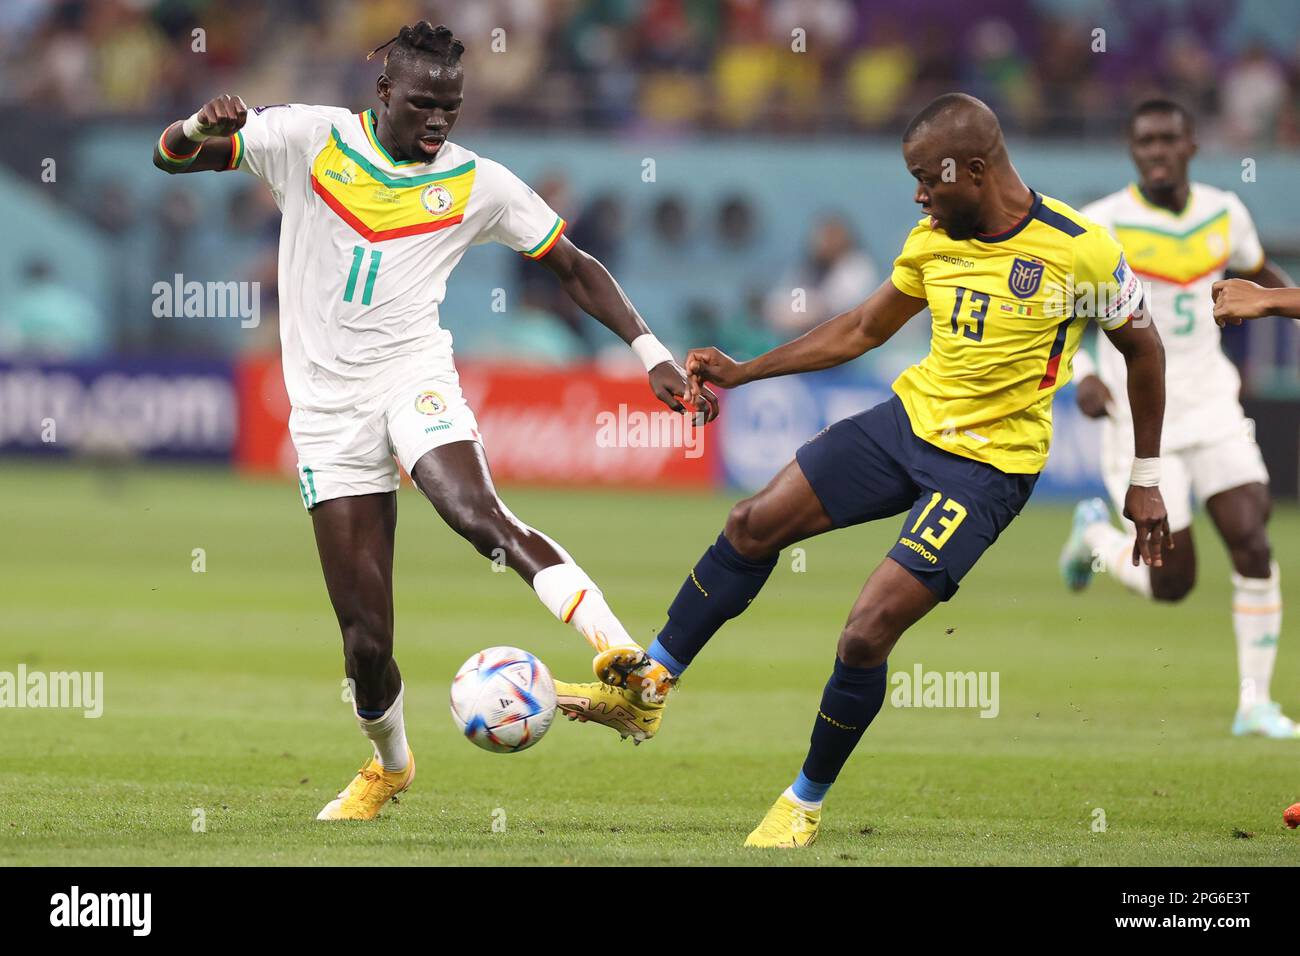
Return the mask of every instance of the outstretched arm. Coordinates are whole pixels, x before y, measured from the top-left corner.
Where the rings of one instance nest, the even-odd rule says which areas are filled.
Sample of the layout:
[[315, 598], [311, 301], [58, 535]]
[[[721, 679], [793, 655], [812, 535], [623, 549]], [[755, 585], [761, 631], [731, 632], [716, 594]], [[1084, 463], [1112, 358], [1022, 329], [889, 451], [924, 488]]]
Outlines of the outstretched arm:
[[[549, 252], [538, 261], [556, 275], [566, 293], [577, 305], [612, 331], [633, 348], [646, 366], [651, 387], [657, 397], [673, 411], [687, 411], [680, 399], [689, 392], [687, 377], [683, 369], [657, 340], [619, 285], [602, 263], [577, 247], [566, 237], [561, 236]], [[706, 422], [716, 418], [718, 411], [717, 397], [705, 388], [684, 404], [704, 412]]]
[[1216, 281], [1212, 287], [1215, 320], [1221, 326], [1228, 324], [1239, 325], [1245, 320], [1273, 315], [1300, 319], [1300, 289], [1271, 287], [1246, 279], [1235, 278]]
[[173, 122], [165, 129], [154, 147], [153, 162], [156, 167], [170, 174], [223, 170], [229, 168], [231, 157], [231, 136], [245, 125], [248, 110], [241, 97], [225, 94], [209, 101], [187, 120]]
[[833, 367], [843, 364], [881, 345], [927, 305], [926, 300], [904, 294], [888, 280], [861, 304], [822, 323], [798, 338], [749, 361], [737, 362], [716, 348], [693, 349], [686, 358], [692, 389], [700, 389], [707, 381], [730, 389], [754, 380]]
[[1116, 329], [1106, 331], [1107, 337], [1125, 359], [1127, 370], [1128, 396], [1134, 424], [1135, 458], [1130, 486], [1125, 499], [1124, 516], [1135, 524], [1137, 530], [1132, 559], [1135, 566], [1141, 558], [1147, 565], [1162, 566], [1162, 550], [1174, 548], [1163, 500], [1158, 486], [1160, 478], [1160, 443], [1165, 401], [1164, 370], [1164, 349], [1154, 323], [1142, 314]]

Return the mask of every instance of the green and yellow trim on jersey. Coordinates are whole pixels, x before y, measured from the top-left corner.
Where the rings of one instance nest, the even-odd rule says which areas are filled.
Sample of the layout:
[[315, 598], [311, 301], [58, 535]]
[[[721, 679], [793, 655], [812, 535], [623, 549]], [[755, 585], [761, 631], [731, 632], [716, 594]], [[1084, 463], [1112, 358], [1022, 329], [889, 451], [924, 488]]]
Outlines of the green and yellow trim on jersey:
[[387, 162], [395, 168], [407, 168], [424, 164], [419, 161], [413, 160], [400, 161], [393, 158], [383, 146], [377, 135], [377, 119], [373, 109], [366, 109], [359, 117], [363, 130], [371, 146]]
[[551, 250], [562, 234], [567, 225], [566, 221], [561, 217], [557, 217], [556, 222], [541, 241], [530, 249], [522, 252], [524, 256], [533, 259], [539, 259], [543, 257]]
[[329, 143], [316, 155], [311, 168], [311, 186], [328, 207], [366, 240], [376, 242], [437, 231], [461, 223], [475, 182], [476, 164], [473, 160], [447, 171], [407, 177], [389, 175], [344, 141], [337, 128], [332, 127]]
[[1176, 212], [1166, 207], [1159, 206], [1151, 202], [1142, 192], [1137, 183], [1129, 183], [1128, 190], [1135, 200], [1147, 209], [1160, 213], [1174, 219], [1179, 219], [1188, 213], [1192, 205], [1192, 197], [1190, 193], [1182, 210]]
[[299, 490], [305, 508], [309, 511], [316, 506], [319, 502], [313, 471], [310, 467], [300, 466], [299, 483]]
[[1124, 248], [1130, 267], [1141, 276], [1181, 286], [1189, 285], [1226, 268], [1230, 256], [1231, 244], [1229, 211], [1225, 208], [1216, 214], [1186, 229], [1179, 231], [1135, 223], [1115, 222], [1112, 229]]

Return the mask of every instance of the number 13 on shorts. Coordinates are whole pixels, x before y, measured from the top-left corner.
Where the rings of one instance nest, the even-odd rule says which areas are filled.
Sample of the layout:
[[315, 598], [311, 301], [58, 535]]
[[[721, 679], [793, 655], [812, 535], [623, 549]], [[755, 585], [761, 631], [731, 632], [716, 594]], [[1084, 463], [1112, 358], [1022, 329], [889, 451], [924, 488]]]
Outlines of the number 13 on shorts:
[[910, 528], [910, 533], [915, 534], [919, 529], [921, 538], [937, 550], [942, 548], [967, 516], [967, 509], [953, 498], [946, 498], [931, 524], [926, 521], [944, 496], [941, 492], [935, 490], [927, 504]]

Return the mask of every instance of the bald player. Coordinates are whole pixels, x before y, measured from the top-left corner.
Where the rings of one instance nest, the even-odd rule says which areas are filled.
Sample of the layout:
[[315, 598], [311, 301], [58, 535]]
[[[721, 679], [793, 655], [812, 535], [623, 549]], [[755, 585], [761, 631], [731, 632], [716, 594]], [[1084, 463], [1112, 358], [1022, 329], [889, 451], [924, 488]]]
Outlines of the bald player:
[[[722, 624], [744, 612], [768, 579], [783, 547], [831, 530], [906, 513], [896, 542], [871, 574], [849, 614], [813, 725], [810, 748], [800, 772], [745, 842], [748, 847], [805, 847], [816, 839], [824, 797], [885, 698], [888, 654], [906, 630], [957, 592], [959, 582], [1025, 505], [1048, 455], [1053, 394], [1070, 378], [1070, 361], [1088, 321], [1096, 320], [1125, 359], [1135, 423], [1135, 462], [1124, 510], [1137, 529], [1132, 558], [1158, 567], [1169, 541], [1165, 510], [1157, 485], [1164, 393], [1162, 345], [1149, 321], [1128, 321], [1142, 309], [1142, 290], [1111, 235], [1069, 207], [1026, 186], [1010, 162], [997, 119], [984, 103], [964, 94], [948, 94], [933, 101], [909, 124], [903, 139], [903, 155], [925, 217], [912, 229], [889, 279], [862, 304], [750, 362], [737, 362], [716, 348], [692, 349], [686, 365], [693, 391], [712, 383], [730, 389], [755, 380], [838, 366], [880, 346], [928, 305], [933, 329], [930, 354], [897, 378], [892, 399], [834, 424], [809, 440], [763, 490], [732, 507], [723, 531], [687, 576], [648, 655], [678, 678]], [[562, 707], [604, 724], [620, 711], [632, 719], [657, 718], [662, 703], [646, 704], [659, 688], [557, 684]]]

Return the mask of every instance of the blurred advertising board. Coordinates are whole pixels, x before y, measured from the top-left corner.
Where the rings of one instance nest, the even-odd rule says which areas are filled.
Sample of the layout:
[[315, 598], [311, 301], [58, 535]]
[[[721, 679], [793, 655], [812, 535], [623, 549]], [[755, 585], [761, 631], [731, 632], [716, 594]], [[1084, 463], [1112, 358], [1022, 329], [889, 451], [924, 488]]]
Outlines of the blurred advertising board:
[[[859, 370], [832, 370], [818, 373], [757, 381], [726, 395], [723, 413], [719, 420], [723, 479], [729, 485], [748, 490], [760, 488], [793, 457], [799, 446], [828, 425], [891, 398], [891, 381], [862, 374]], [[1068, 386], [1056, 395], [1053, 407], [1054, 435], [1049, 463], [1035, 489], [1035, 496], [1080, 497], [1103, 493], [1099, 469], [1100, 437], [1099, 424], [1084, 417], [1075, 406], [1072, 387]]]
[[64, 455], [90, 454], [169, 459], [228, 461], [232, 458], [237, 428], [237, 396], [230, 362], [215, 360], [122, 359], [84, 362], [0, 362], [0, 453]]
[[[628, 378], [613, 377], [584, 366], [565, 368], [500, 365], [492, 363], [458, 362], [462, 388], [477, 418], [495, 480], [547, 484], [606, 485], [625, 487], [684, 487], [713, 485], [719, 467], [713, 427], [692, 430], [654, 398], [641, 374]], [[286, 428], [289, 411], [277, 359], [241, 360], [236, 373], [240, 397], [240, 425], [236, 460], [248, 470], [292, 472], [295, 459]]]

